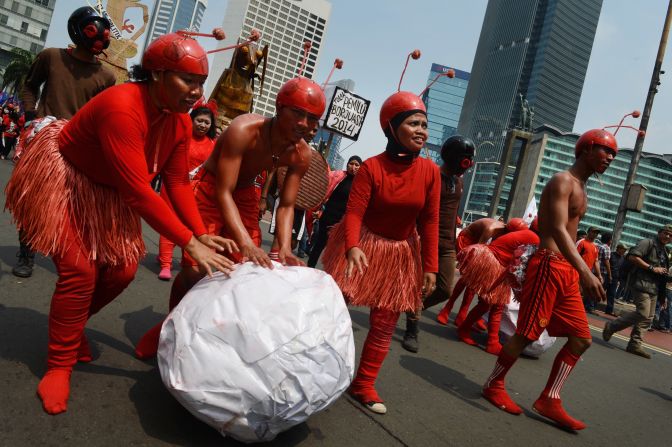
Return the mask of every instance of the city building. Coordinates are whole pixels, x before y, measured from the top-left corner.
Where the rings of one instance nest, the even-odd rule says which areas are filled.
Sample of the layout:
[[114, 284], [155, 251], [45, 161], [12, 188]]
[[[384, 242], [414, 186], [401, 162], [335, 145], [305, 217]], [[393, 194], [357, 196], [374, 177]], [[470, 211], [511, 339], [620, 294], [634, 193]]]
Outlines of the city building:
[[[331, 11], [331, 4], [325, 0], [228, 0], [222, 28], [226, 30], [227, 38], [219, 43], [219, 48], [237, 43], [239, 38], [246, 38], [254, 28], [261, 32], [260, 45], [269, 45], [265, 83], [263, 93], [260, 97], [255, 97], [253, 112], [272, 117], [275, 113], [275, 97], [281, 86], [288, 80], [297, 76], [303, 57], [303, 43], [308, 40], [312, 42], [303, 75], [312, 79], [317, 67], [320, 51], [326, 32]], [[230, 64], [233, 51], [215, 53], [206, 90], [206, 97], [209, 97], [219, 77]]]
[[[477, 151], [475, 161], [500, 161], [507, 131], [516, 128], [532, 129], [544, 123], [566, 132], [572, 131], [602, 6], [602, 0], [490, 0], [487, 6], [457, 132], [473, 139], [477, 146], [486, 143]], [[464, 209], [473, 208], [465, 203]]]
[[441, 165], [440, 156], [441, 146], [445, 140], [456, 133], [464, 99], [470, 75], [468, 72], [455, 69], [455, 78], [443, 76], [450, 68], [439, 64], [433, 63], [431, 67], [427, 82], [428, 86], [436, 79], [435, 83], [423, 94], [423, 100], [427, 108], [427, 113], [429, 136], [426, 145], [427, 152], [423, 151], [423, 155]]
[[0, 39], [0, 76], [11, 60], [11, 49], [18, 48], [29, 51], [34, 54], [39, 53], [44, 47], [56, 0], [0, 0]]
[[[621, 240], [628, 247], [635, 245], [639, 240], [655, 236], [659, 228], [672, 221], [672, 154], [661, 155], [643, 152], [634, 183], [643, 185], [646, 189], [644, 204], [642, 212], [628, 211]], [[604, 174], [589, 180], [587, 187], [589, 206], [580, 226], [583, 230], [593, 225], [603, 231], [613, 231], [614, 222], [633, 153], [632, 149], [620, 149], [616, 157]], [[526, 177], [524, 181], [534, 185], [533, 195], [538, 205], [544, 187], [550, 178], [556, 173], [569, 168], [575, 160], [574, 147], [579, 135], [563, 132], [550, 126], [540, 126], [535, 132], [530, 144], [536, 159], [531, 165], [537, 165], [530, 171], [535, 178]], [[506, 194], [501, 194], [498, 212], [499, 216], [505, 213], [513, 179], [515, 167], [511, 166], [504, 187]], [[474, 185], [473, 195], [480, 185]], [[528, 199], [523, 197], [523, 205]]]
[[148, 30], [146, 34], [145, 49], [154, 40], [160, 36], [183, 29], [199, 30], [205, 11], [208, 5], [206, 0], [157, 0], [153, 11]]

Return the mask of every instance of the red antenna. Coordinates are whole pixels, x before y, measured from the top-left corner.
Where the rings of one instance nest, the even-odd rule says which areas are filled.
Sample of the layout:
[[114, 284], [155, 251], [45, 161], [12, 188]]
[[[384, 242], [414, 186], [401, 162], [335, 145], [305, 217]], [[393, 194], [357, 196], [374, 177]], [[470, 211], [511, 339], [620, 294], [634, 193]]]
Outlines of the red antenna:
[[303, 76], [303, 74], [308, 55], [309, 51], [310, 50], [312, 46], [312, 42], [307, 40], [305, 42], [304, 40], [303, 48], [304, 52], [302, 61], [298, 72], [298, 76]]
[[333, 74], [335, 69], [341, 69], [343, 65], [343, 60], [338, 58], [336, 58], [334, 62], [333, 66], [328, 76], [322, 85], [322, 89], [323, 91], [326, 87]]
[[[255, 29], [253, 29], [250, 34], [247, 40], [243, 42], [238, 44], [212, 50], [207, 52], [207, 54], [211, 54], [216, 52], [225, 51], [241, 47], [257, 41], [260, 39], [261, 35], [259, 31]], [[221, 38], [217, 40], [222, 40]]]
[[407, 57], [406, 62], [400, 78], [397, 91], [400, 91], [403, 78], [410, 59], [411, 57], [415, 60], [419, 59], [421, 55], [421, 53], [419, 49], [414, 49]]
[[629, 116], [631, 116], [634, 118], [639, 118], [641, 114], [639, 110], [634, 110], [634, 111], [623, 116], [618, 125], [605, 126], [603, 129], [616, 128], [614, 135], [615, 136], [621, 128], [627, 128], [638, 132], [639, 136], [645, 136], [645, 130], [641, 130], [629, 125], [622, 125], [623, 121]]
[[445, 76], [449, 78], [454, 78], [455, 74], [455, 70], [451, 68], [444, 73], [441, 73], [436, 76], [432, 82], [425, 87], [425, 89], [417, 96], [421, 97], [441, 76]]

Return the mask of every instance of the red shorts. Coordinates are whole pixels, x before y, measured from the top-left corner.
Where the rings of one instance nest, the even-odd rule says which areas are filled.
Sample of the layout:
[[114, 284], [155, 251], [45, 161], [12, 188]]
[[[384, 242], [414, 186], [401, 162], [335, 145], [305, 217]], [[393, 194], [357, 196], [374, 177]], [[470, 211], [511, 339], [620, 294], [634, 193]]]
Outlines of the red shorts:
[[456, 240], [456, 253], [458, 253], [468, 246], [474, 244], [478, 242], [478, 240], [473, 240], [470, 234], [466, 231], [461, 231]]
[[532, 341], [537, 340], [545, 328], [551, 336], [560, 337], [574, 336], [587, 339], [591, 338], [585, 311], [579, 288], [579, 281], [578, 272], [560, 254], [545, 250], [538, 250], [528, 262], [520, 298], [521, 304], [519, 314], [516, 333]]
[[[194, 193], [198, 209], [208, 234], [231, 238], [231, 235], [223, 228], [223, 221], [216, 198], [216, 186], [214, 176], [203, 169], [203, 174], [194, 178]], [[242, 222], [256, 246], [261, 246], [261, 232], [258, 219], [259, 207], [259, 201], [255, 186], [251, 184], [250, 186], [236, 189], [232, 195], [239, 212]], [[195, 266], [198, 264], [183, 250], [182, 259], [182, 266]], [[231, 257], [235, 261], [240, 261], [236, 255]]]

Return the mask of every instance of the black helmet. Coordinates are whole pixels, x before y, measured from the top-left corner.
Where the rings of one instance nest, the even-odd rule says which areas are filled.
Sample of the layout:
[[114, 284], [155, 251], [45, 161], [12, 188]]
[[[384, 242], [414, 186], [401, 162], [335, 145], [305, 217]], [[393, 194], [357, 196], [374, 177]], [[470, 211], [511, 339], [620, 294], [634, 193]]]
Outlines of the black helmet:
[[105, 49], [107, 49], [110, 43], [110, 23], [106, 18], [102, 17], [90, 6], [85, 6], [77, 9], [72, 13], [67, 23], [68, 33], [72, 41], [78, 46], [82, 46], [94, 54], [99, 54]]
[[475, 154], [475, 145], [471, 139], [458, 135], [453, 135], [443, 143], [441, 151], [441, 158], [451, 174], [458, 175], [462, 175], [467, 169], [473, 165], [473, 158]]

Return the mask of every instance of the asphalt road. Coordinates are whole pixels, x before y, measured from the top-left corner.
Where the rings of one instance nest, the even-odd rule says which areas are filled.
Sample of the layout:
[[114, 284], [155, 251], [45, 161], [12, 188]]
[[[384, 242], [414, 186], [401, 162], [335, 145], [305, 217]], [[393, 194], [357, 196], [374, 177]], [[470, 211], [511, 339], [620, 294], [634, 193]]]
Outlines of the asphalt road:
[[[386, 416], [372, 415], [344, 396], [330, 408], [280, 436], [270, 445], [287, 446], [460, 446], [525, 445], [564, 446], [570, 444], [591, 446], [666, 445], [669, 438], [669, 418], [672, 413], [672, 359], [664, 352], [655, 352], [651, 361], [624, 352], [625, 342], [617, 338], [605, 345], [597, 333], [593, 344], [568, 380], [562, 396], [570, 414], [587, 422], [589, 428], [577, 434], [562, 430], [532, 412], [530, 407], [544, 385], [560, 341], [539, 360], [521, 359], [507, 377], [509, 390], [526, 411], [522, 416], [511, 416], [494, 408], [480, 396], [480, 388], [496, 359], [482, 350], [457, 342], [455, 327], [441, 327], [433, 321], [438, 309], [427, 311], [421, 323], [421, 352], [413, 355], [399, 347], [403, 321], [399, 324], [393, 344], [378, 381], [378, 390], [389, 408]], [[17, 249], [16, 233], [8, 213], [0, 214], [0, 446], [169, 446], [239, 445], [194, 418], [173, 399], [161, 384], [156, 363], [139, 361], [132, 356], [133, 346], [142, 334], [165, 315], [170, 284], [156, 279], [157, 234], [148, 229], [145, 234], [149, 252], [129, 289], [90, 321], [87, 330], [95, 361], [74, 368], [68, 412], [54, 417], [44, 413], [34, 391], [45, 368], [48, 308], [56, 276], [51, 260], [38, 256], [34, 277], [22, 280], [10, 274]], [[367, 309], [352, 308], [351, 313], [358, 352], [368, 329]], [[0, 160], [0, 184], [4, 185], [11, 174], [11, 163]]]

